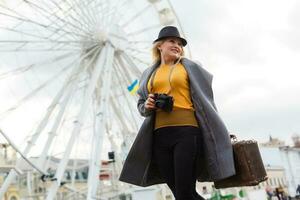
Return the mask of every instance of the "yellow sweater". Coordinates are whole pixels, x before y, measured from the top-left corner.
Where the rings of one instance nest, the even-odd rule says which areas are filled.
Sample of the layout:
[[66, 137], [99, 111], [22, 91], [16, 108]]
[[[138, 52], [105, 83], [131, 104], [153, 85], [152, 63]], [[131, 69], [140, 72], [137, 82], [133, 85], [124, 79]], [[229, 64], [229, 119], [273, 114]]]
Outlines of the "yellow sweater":
[[[174, 101], [173, 112], [168, 113], [157, 108], [156, 112], [155, 129], [167, 126], [176, 126], [189, 125], [198, 127], [197, 121], [195, 117], [193, 104], [191, 100], [188, 75], [184, 67], [181, 63], [174, 66], [166, 65], [160, 65], [155, 75], [153, 82], [153, 88], [151, 88], [151, 80], [153, 77], [153, 73], [150, 78], [147, 85], [149, 93], [167, 93], [170, 91], [169, 95], [173, 96]], [[170, 83], [169, 80], [169, 75], [173, 66], [174, 68], [170, 77]]]

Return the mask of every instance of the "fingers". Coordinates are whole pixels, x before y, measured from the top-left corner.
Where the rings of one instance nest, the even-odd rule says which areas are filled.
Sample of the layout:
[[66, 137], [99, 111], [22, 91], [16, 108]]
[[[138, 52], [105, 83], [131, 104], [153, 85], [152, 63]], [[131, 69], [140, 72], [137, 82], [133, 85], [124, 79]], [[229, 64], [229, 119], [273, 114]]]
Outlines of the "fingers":
[[155, 105], [154, 94], [149, 94], [147, 100], [145, 102], [145, 108], [148, 109], [155, 109], [156, 108]]
[[154, 99], [154, 94], [150, 93], [148, 95], [148, 99], [150, 97]]
[[155, 102], [154, 98], [154, 94], [150, 94], [149, 93], [148, 98], [147, 100], [152, 103], [154, 104]]

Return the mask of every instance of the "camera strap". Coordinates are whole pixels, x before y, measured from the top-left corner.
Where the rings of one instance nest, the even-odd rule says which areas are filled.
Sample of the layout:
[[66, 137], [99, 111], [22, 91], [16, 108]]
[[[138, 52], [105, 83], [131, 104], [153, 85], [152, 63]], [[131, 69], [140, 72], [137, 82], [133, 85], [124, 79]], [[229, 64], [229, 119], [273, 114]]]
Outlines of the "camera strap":
[[[176, 62], [176, 63], [170, 66], [171, 69], [170, 70], [168, 78], [169, 83], [170, 87], [167, 93], [165, 93], [169, 95], [171, 91], [172, 87], [171, 82], [171, 76], [176, 65], [180, 62], [181, 58], [180, 56], [179, 58]], [[151, 77], [150, 84], [151, 88], [150, 89], [151, 94], [152, 92], [154, 79], [157, 71], [159, 67], [157, 67], [154, 71]]]

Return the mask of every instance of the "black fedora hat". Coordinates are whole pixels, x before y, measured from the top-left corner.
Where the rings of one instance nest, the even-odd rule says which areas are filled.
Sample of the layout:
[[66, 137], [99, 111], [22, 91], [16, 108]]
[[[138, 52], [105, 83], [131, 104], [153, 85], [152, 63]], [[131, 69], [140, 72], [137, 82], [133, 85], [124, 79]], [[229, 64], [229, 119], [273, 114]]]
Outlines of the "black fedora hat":
[[183, 47], [184, 46], [186, 46], [187, 42], [184, 38], [181, 37], [179, 32], [177, 28], [173, 26], [167, 26], [163, 27], [160, 31], [157, 39], [152, 42], [154, 43], [163, 39], [170, 37], [175, 37], [181, 39]]

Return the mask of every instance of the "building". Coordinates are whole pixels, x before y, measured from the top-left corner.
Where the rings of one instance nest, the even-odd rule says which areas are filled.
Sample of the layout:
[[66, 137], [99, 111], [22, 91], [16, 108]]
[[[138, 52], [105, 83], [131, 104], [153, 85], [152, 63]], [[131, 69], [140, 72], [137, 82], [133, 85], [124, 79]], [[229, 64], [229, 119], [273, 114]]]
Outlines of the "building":
[[269, 139], [269, 141], [268, 141], [264, 143], [262, 143], [258, 144], [262, 147], [277, 147], [284, 146], [285, 144], [285, 142], [278, 139], [279, 138], [273, 138], [270, 134]]
[[[36, 171], [25, 160], [21, 159], [18, 165], [19, 175], [10, 185], [4, 197], [4, 200], [19, 200], [25, 198], [23, 197], [39, 200], [45, 199], [46, 190], [48, 189], [54, 176], [55, 170], [61, 160], [55, 157], [47, 157], [46, 165], [47, 167], [48, 177], [44, 177]], [[88, 175], [89, 161], [85, 159], [70, 159], [68, 162], [62, 183], [57, 195], [57, 200], [70, 199], [86, 199], [86, 195]], [[98, 194], [104, 197], [107, 195], [110, 196], [120, 195], [115, 192], [117, 189], [114, 184], [117, 177], [114, 168], [114, 163], [110, 161], [102, 161], [101, 170], [99, 177], [100, 182]], [[15, 150], [9, 144], [0, 144], [0, 184], [1, 186], [11, 169], [15, 169], [16, 158], [17, 159]], [[37, 163], [39, 158], [33, 157], [29, 158], [30, 162]]]

